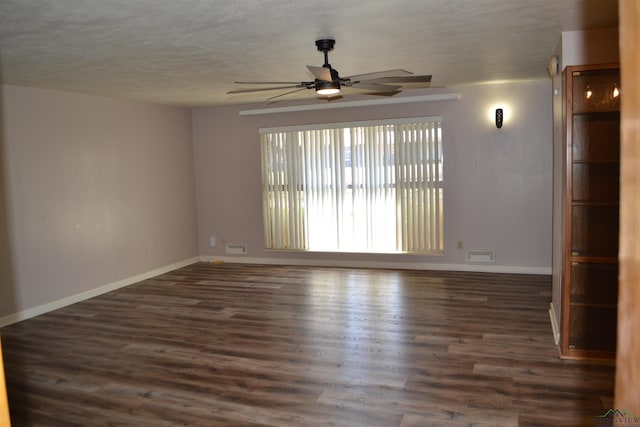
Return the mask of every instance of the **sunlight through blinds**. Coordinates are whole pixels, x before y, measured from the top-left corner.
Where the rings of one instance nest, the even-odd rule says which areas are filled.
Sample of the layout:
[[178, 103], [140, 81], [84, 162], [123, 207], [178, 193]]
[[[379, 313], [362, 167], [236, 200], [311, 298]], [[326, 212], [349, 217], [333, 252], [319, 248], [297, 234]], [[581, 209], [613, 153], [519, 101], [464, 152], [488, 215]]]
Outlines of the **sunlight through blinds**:
[[441, 132], [439, 124], [433, 123], [400, 124], [396, 129], [397, 138], [396, 143], [397, 197], [399, 209], [399, 217], [397, 223], [398, 232], [401, 236], [401, 252], [441, 252], [443, 248], [442, 227], [442, 165]]
[[261, 130], [261, 143], [265, 245], [266, 249], [391, 253], [443, 253], [442, 220], [442, 146], [440, 117], [384, 122], [363, 122], [320, 126]]

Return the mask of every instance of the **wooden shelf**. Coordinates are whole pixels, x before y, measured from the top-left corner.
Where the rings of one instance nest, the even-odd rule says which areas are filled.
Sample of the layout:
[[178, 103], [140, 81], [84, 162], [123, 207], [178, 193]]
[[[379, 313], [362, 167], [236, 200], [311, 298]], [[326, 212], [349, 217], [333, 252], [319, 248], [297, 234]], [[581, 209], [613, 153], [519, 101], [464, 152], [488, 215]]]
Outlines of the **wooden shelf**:
[[571, 262], [582, 263], [593, 263], [614, 264], [618, 264], [618, 257], [594, 257], [582, 256], [572, 253], [571, 256]]
[[[588, 307], [607, 309], [613, 309], [617, 310], [617, 302], [615, 303], [608, 304], [593, 302], [572, 302], [570, 303], [571, 307], [583, 307], [590, 308]], [[578, 297], [572, 294], [572, 298], [577, 299], [575, 298], [580, 298]]]

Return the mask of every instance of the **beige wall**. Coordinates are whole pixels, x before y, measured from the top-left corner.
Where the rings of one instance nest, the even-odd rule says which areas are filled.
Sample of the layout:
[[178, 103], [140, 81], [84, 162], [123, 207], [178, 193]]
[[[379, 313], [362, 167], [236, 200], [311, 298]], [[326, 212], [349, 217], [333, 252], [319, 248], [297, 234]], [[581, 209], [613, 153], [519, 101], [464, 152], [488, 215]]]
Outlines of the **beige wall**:
[[[2, 120], [3, 114], [3, 103], [0, 101], [0, 313], [6, 313], [14, 311], [15, 297], [13, 275], [13, 269], [11, 261], [11, 253], [9, 245], [9, 226], [8, 221], [7, 184], [5, 162], [5, 157], [4, 124]], [[2, 97], [4, 88], [0, 84], [0, 100]]]
[[[193, 112], [199, 251], [201, 255], [225, 258], [222, 242], [247, 244], [249, 253], [235, 259], [280, 262], [308, 262], [390, 263], [435, 268], [475, 268], [484, 270], [551, 273], [552, 143], [551, 96], [550, 79], [532, 82], [504, 84], [489, 84], [453, 88], [460, 96], [460, 100], [273, 114], [257, 116], [239, 116], [239, 110], [266, 107], [262, 105], [197, 109]], [[445, 256], [378, 255], [278, 252], [263, 250], [260, 160], [257, 129], [264, 127], [431, 115], [441, 115], [443, 119], [445, 168], [444, 172]], [[496, 250], [496, 264], [472, 265], [465, 261], [465, 251], [456, 249], [456, 241], [463, 241], [465, 249]], [[512, 117], [498, 130], [489, 115], [489, 108], [496, 103], [508, 104], [512, 110]], [[208, 238], [215, 234], [218, 243], [216, 247], [210, 247]]]
[[614, 27], [585, 31], [567, 31], [561, 33], [561, 44], [562, 48], [560, 58], [561, 70], [568, 66], [575, 65], [606, 63], [614, 63], [619, 62], [618, 33], [618, 28]]
[[6, 218], [0, 218], [8, 232], [8, 254], [0, 253], [4, 259], [0, 261], [11, 268], [10, 274], [4, 274], [0, 298], [0, 318], [103, 286], [130, 277], [197, 256], [191, 117], [191, 110], [34, 89], [4, 86], [2, 93], [2, 129], [4, 190], [2, 196]]

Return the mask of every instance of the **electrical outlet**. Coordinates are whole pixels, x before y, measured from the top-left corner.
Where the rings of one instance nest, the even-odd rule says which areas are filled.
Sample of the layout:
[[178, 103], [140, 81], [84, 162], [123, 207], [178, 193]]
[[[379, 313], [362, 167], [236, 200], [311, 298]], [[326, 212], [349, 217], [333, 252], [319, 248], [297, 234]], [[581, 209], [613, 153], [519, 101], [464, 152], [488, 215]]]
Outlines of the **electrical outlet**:
[[215, 247], [216, 245], [216, 237], [212, 235], [211, 237], [210, 235], [210, 247]]
[[457, 241], [457, 249], [459, 250], [463, 250], [463, 241], [459, 240], [461, 241]]

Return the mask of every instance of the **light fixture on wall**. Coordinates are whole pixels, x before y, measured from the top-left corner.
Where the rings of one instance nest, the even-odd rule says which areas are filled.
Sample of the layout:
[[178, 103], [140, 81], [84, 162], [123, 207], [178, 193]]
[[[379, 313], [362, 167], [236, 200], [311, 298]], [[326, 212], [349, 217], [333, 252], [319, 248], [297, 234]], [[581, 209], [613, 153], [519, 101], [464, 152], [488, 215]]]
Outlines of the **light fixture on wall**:
[[503, 125], [504, 113], [502, 108], [496, 108], [495, 113], [495, 123], [497, 128], [500, 129], [502, 126]]
[[315, 86], [317, 95], [328, 96], [335, 95], [340, 93], [340, 85], [339, 81], [317, 81]]
[[496, 102], [494, 102], [486, 106], [485, 115], [487, 125], [488, 124], [495, 125], [499, 129], [508, 124], [510, 125], [512, 121], [514, 116], [514, 112], [511, 101], [503, 99]]

